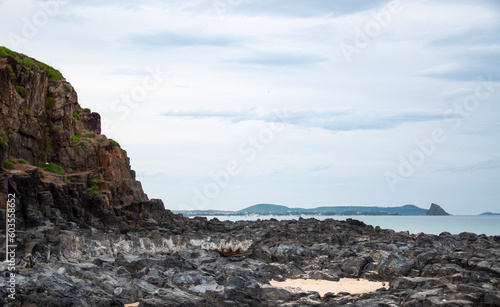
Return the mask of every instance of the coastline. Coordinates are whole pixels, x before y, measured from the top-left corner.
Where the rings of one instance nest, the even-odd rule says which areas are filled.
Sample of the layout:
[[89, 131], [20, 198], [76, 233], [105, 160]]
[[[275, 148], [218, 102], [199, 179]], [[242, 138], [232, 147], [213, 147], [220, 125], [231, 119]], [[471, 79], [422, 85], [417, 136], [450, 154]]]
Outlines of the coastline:
[[320, 220], [332, 219], [342, 221], [349, 219], [354, 219], [359, 220], [369, 225], [378, 226], [384, 229], [390, 229], [396, 231], [407, 231], [414, 234], [423, 233], [437, 235], [443, 232], [448, 232], [452, 234], [458, 234], [462, 232], [470, 232], [479, 235], [484, 234], [488, 236], [500, 236], [500, 216], [496, 215], [459, 215], [437, 216], [376, 216], [372, 215], [340, 216], [294, 215], [287, 216], [283, 215], [268, 215], [240, 216], [212, 215], [203, 217], [209, 219], [216, 218], [221, 221], [247, 221], [268, 220], [272, 219], [281, 220], [296, 220], [300, 218], [307, 219], [312, 218]]

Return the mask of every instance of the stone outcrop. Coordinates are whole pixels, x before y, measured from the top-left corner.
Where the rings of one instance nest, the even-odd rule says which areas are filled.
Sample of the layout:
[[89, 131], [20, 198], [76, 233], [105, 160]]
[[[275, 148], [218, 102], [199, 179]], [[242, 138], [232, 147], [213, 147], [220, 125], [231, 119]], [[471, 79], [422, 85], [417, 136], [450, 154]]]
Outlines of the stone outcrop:
[[[5, 187], [4, 171], [7, 171], [23, 196], [19, 202], [24, 211], [19, 224], [29, 226], [50, 223], [59, 224], [63, 221], [75, 222], [81, 225], [89, 224], [113, 226], [122, 222], [133, 225], [138, 213], [134, 207], [149, 201], [140, 184], [136, 179], [126, 152], [114, 141], [101, 134], [100, 115], [79, 106], [76, 92], [57, 70], [41, 62], [1, 47], [0, 70], [0, 160], [3, 168], [0, 183]], [[13, 162], [14, 169], [5, 169], [4, 161]], [[47, 166], [59, 169], [59, 175], [46, 170]], [[5, 196], [3, 192], [0, 206], [5, 207]], [[43, 216], [33, 216], [38, 208]]]
[[442, 207], [434, 203], [432, 203], [430, 208], [427, 212], [426, 215], [449, 215]]

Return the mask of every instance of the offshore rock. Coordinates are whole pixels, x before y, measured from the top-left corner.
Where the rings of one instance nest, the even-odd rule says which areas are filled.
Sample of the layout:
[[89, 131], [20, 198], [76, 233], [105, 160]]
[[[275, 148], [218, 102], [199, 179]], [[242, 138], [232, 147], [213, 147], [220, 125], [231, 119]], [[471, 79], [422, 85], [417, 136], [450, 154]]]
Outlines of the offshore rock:
[[434, 203], [432, 203], [430, 208], [427, 212], [426, 215], [449, 215], [443, 208], [438, 205]]

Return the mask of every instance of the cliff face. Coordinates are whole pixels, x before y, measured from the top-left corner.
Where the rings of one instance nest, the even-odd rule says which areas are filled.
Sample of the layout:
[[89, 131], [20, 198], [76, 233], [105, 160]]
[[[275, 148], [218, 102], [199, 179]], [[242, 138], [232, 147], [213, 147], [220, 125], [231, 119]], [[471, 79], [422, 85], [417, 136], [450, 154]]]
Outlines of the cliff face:
[[[5, 176], [3, 172], [8, 172], [22, 194], [21, 202], [26, 224], [41, 223], [39, 218], [29, 217], [35, 212], [49, 218], [86, 223], [96, 217], [108, 216], [114, 222], [133, 220], [138, 212], [130, 207], [148, 201], [147, 195], [143, 192], [140, 182], [135, 179], [135, 173], [131, 168], [127, 153], [114, 141], [101, 134], [99, 114], [81, 108], [78, 102], [77, 94], [72, 87], [57, 70], [39, 61], [0, 46], [0, 162], [3, 168], [0, 183], [5, 188]], [[2, 189], [1, 207], [5, 208], [5, 196]], [[157, 208], [162, 207], [161, 201], [153, 201]]]

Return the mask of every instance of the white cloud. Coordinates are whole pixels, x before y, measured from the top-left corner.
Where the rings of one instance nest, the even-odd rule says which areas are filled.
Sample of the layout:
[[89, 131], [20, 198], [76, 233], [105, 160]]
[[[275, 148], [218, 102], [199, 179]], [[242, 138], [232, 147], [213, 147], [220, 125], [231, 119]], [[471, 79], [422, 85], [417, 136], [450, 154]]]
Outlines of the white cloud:
[[[268, 144], [220, 196], [209, 204], [213, 207], [238, 209], [259, 202], [271, 202], [300, 207], [343, 204], [396, 205], [411, 203], [425, 207], [434, 201], [455, 213], [474, 213], [469, 204], [474, 203], [484, 211], [496, 211], [490, 205], [499, 195], [498, 189], [483, 178], [498, 183], [498, 170], [483, 168], [480, 179], [467, 177], [465, 168], [455, 167], [455, 172], [434, 172], [440, 167], [469, 165], [499, 151], [498, 90], [475, 111], [470, 113], [459, 131], [453, 131], [444, 119], [445, 112], [463, 102], [477, 84], [477, 77], [491, 74], [498, 85], [498, 49], [500, 10], [496, 1], [401, 1], [403, 10], [348, 63], [340, 50], [341, 43], [355, 40], [356, 28], [362, 29], [389, 1], [354, 2], [314, 1], [240, 1], [224, 10], [222, 19], [212, 0], [174, 1], [90, 1], [67, 1], [58, 14], [17, 50], [58, 67], [78, 91], [80, 102], [113, 122], [115, 130], [106, 132], [126, 148], [149, 196], [163, 199], [169, 208], [178, 209], [192, 201], [193, 188], [203, 186], [209, 179], [210, 172], [220, 170], [229, 160], [246, 161], [238, 152], [239, 145], [269, 125], [274, 110], [287, 110], [287, 128]], [[450, 138], [393, 194], [383, 178], [384, 171], [397, 168], [398, 157], [415, 151], [415, 140], [426, 138], [436, 127], [445, 129]], [[161, 67], [163, 82], [124, 119], [112, 104], [144, 81], [146, 68]], [[40, 9], [41, 1], [1, 1], [0, 11], [7, 12], [0, 22], [0, 35], [7, 39], [9, 33], [22, 33], [24, 17], [29, 18]], [[0, 44], [12, 48], [8, 39]]]

